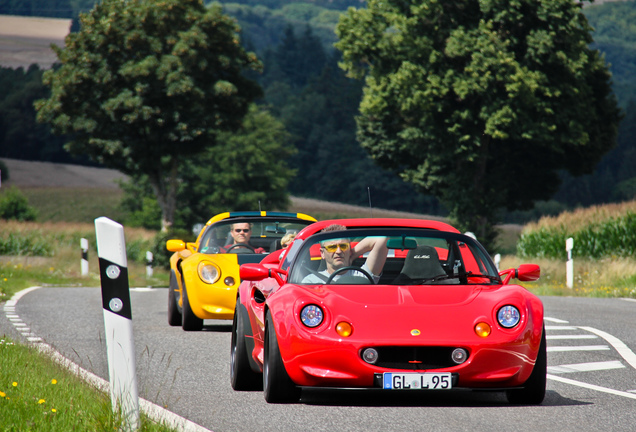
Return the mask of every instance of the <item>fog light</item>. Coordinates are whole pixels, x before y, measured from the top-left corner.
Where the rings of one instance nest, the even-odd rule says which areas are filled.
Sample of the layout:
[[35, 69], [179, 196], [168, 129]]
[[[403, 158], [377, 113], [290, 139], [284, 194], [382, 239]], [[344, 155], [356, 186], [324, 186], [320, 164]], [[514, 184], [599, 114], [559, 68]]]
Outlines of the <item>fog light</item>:
[[491, 332], [491, 328], [490, 325], [484, 322], [481, 322], [476, 325], [474, 329], [476, 334], [481, 337], [484, 338], [489, 336]]
[[456, 348], [452, 353], [452, 359], [455, 363], [460, 364], [464, 363], [467, 359], [468, 358], [468, 354], [466, 350], [462, 348]]
[[372, 348], [368, 348], [363, 351], [362, 357], [364, 361], [370, 364], [375, 364], [378, 360], [379, 355], [376, 349]]
[[228, 286], [233, 286], [235, 283], [235, 279], [233, 277], [229, 276], [224, 279], [224, 283]]

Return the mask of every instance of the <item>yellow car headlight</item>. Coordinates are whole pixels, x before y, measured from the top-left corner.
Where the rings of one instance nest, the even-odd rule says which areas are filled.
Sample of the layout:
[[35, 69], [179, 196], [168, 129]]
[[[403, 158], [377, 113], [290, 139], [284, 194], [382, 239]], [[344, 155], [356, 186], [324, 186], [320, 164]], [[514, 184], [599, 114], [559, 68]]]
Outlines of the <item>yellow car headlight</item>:
[[208, 284], [212, 284], [216, 282], [220, 278], [221, 274], [220, 268], [216, 265], [210, 262], [203, 261], [199, 263], [198, 268], [198, 275], [202, 281]]

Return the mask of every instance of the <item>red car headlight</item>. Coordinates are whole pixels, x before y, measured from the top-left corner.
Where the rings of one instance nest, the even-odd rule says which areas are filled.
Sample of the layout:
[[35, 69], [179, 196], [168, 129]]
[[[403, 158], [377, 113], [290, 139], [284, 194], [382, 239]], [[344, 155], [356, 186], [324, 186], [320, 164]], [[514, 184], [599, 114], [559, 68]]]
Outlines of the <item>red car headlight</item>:
[[500, 325], [505, 328], [510, 328], [514, 327], [519, 323], [521, 318], [519, 310], [515, 306], [507, 305], [500, 308], [497, 314], [497, 318]]
[[219, 267], [212, 263], [203, 261], [198, 264], [198, 275], [202, 281], [208, 284], [212, 284], [216, 282], [220, 278], [221, 272]]
[[323, 322], [324, 316], [323, 310], [319, 306], [311, 304], [305, 306], [301, 309], [300, 316], [301, 321], [306, 327], [314, 328], [318, 326]]

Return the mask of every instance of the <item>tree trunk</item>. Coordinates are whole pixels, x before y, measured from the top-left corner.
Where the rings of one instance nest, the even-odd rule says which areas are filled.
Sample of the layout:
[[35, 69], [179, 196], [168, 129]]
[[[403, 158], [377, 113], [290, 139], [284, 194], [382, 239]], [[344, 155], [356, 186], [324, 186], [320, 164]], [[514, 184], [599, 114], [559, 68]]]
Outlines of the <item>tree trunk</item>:
[[178, 170], [179, 164], [177, 158], [171, 158], [169, 165], [169, 173], [167, 177], [164, 177], [162, 167], [158, 167], [156, 171], [149, 175], [149, 181], [155, 194], [157, 201], [162, 213], [161, 224], [161, 232], [165, 233], [169, 231], [173, 224], [176, 208], [176, 199], [178, 183]]

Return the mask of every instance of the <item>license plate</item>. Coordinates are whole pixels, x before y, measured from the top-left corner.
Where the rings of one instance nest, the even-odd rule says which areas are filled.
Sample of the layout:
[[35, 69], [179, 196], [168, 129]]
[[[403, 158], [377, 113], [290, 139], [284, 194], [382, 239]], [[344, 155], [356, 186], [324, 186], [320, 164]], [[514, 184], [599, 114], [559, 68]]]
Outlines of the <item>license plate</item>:
[[451, 373], [383, 373], [383, 389], [409, 390], [446, 390], [452, 388]]

